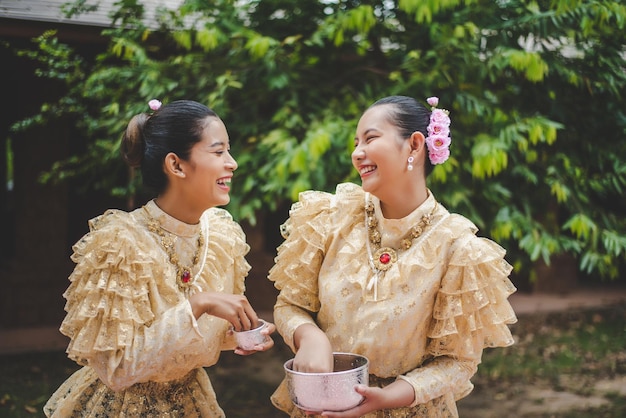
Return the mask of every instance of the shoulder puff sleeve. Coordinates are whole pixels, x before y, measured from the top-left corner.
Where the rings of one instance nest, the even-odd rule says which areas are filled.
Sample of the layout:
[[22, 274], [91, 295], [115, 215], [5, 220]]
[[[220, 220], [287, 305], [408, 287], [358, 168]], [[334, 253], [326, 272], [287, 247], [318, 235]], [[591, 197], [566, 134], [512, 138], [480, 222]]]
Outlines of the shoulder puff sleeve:
[[463, 228], [468, 232], [463, 233], [454, 243], [450, 249], [450, 260], [435, 301], [432, 326], [429, 333], [429, 352], [434, 356], [448, 355], [456, 358], [480, 361], [483, 348], [512, 345], [514, 341], [508, 326], [518, 320], [507, 298], [517, 290], [508, 278], [513, 268], [504, 258], [506, 251], [492, 240], [475, 236], [476, 227], [468, 221], [464, 221], [471, 226]]
[[[350, 207], [349, 201], [355, 198], [363, 199], [362, 192], [359, 186], [350, 183], [339, 184], [335, 194], [317, 191], [307, 191], [300, 194], [299, 201], [293, 204], [289, 214], [289, 219], [280, 227], [285, 240], [278, 248], [275, 263], [269, 273], [269, 280], [274, 282], [276, 288], [280, 291], [274, 310], [274, 317], [278, 330], [287, 344], [294, 350], [293, 335], [297, 327], [305, 323], [315, 323], [313, 317], [320, 308], [318, 289], [318, 275], [326, 252], [331, 230], [336, 230], [337, 222], [345, 222], [351, 215], [343, 212], [344, 207]], [[336, 215], [340, 210], [342, 214], [340, 218]]]
[[[240, 225], [234, 221], [231, 214], [226, 210], [219, 208], [213, 208], [206, 211], [203, 217], [209, 226], [211, 241], [211, 249], [214, 254], [207, 261], [206, 269], [218, 272], [218, 277], [225, 277], [230, 275], [234, 275], [234, 284], [233, 294], [243, 294], [245, 290], [245, 280], [251, 268], [245, 257], [248, 253], [250, 248], [246, 241], [246, 237]], [[223, 260], [232, 260], [232, 264], [226, 263]], [[227, 271], [232, 268], [232, 272]]]
[[150, 250], [130, 215], [121, 211], [111, 210], [90, 221], [90, 231], [74, 245], [72, 259], [77, 264], [69, 278], [70, 284], [64, 295], [66, 299], [66, 316], [59, 330], [71, 339], [67, 349], [68, 356], [79, 364], [92, 367], [104, 383], [114, 390], [121, 390], [135, 383], [152, 380], [165, 381], [181, 377], [191, 370], [207, 361], [207, 356], [201, 349], [204, 342], [188, 301], [183, 298], [179, 303], [157, 314], [151, 298], [151, 292], [159, 292], [154, 286], [154, 278], [162, 274], [150, 256]]
[[72, 259], [77, 264], [69, 278], [70, 285], [63, 295], [66, 300], [65, 310], [67, 314], [61, 326], [61, 332], [71, 339], [68, 349], [71, 358], [84, 365], [86, 356], [95, 351], [109, 351], [127, 347], [132, 344], [133, 328], [138, 324], [149, 325], [155, 318], [149, 299], [149, 282], [152, 273], [150, 260], [141, 256], [147, 252], [137, 251], [137, 241], [133, 236], [134, 227], [128, 224], [125, 213], [111, 210], [89, 222], [90, 231], [74, 245]]
[[452, 391], [456, 400], [465, 396], [474, 388], [469, 379], [476, 373], [484, 347], [510, 346], [514, 341], [508, 326], [518, 320], [507, 298], [517, 290], [508, 277], [513, 268], [504, 260], [505, 250], [493, 241], [475, 236], [477, 228], [468, 220], [458, 215], [451, 215], [448, 233], [455, 237], [449, 251], [449, 260], [436, 296], [431, 326], [429, 330], [427, 351], [431, 360], [421, 367], [399, 377], [413, 385], [416, 395], [413, 405], [424, 402]]

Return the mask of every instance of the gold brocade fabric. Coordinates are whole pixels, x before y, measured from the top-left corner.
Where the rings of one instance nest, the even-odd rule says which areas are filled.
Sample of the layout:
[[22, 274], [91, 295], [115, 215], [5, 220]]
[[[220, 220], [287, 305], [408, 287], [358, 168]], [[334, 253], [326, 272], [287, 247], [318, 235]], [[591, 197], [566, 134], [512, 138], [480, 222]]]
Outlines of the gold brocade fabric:
[[[516, 289], [507, 277], [513, 268], [504, 260], [505, 250], [492, 241], [476, 235], [477, 229], [467, 218], [449, 213], [440, 203], [435, 210], [431, 224], [407, 251], [399, 250], [397, 262], [383, 274], [376, 275], [370, 266], [366, 244], [368, 237], [364, 219], [365, 194], [359, 186], [347, 183], [338, 186], [335, 194], [313, 191], [302, 193], [299, 202], [294, 204], [284, 228], [289, 235], [279, 248], [275, 265], [268, 276], [280, 291], [274, 310], [274, 319], [279, 332], [294, 351], [293, 334], [297, 327], [305, 323], [316, 323], [327, 335], [334, 351], [355, 353], [366, 356], [370, 361], [369, 373], [384, 379], [401, 379], [414, 386], [415, 402], [410, 407], [367, 414], [368, 418], [388, 416], [399, 417], [457, 417], [455, 401], [467, 395], [472, 390], [471, 377], [476, 373], [484, 347], [510, 346], [514, 341], [507, 324], [516, 323], [516, 317], [507, 299]], [[412, 213], [401, 219], [385, 219], [382, 215], [379, 201], [371, 195], [382, 236], [381, 246], [400, 248], [400, 241], [411, 227], [435, 207], [435, 199], [431, 192], [428, 199]], [[273, 403], [280, 409], [295, 416], [301, 413], [290, 402], [284, 383], [272, 396]]]
[[[70, 338], [67, 355], [83, 367], [67, 379], [43, 407], [47, 417], [224, 417], [204, 368], [216, 364], [221, 350], [236, 348], [234, 340], [227, 332], [229, 324], [220, 318], [204, 315], [196, 320], [185, 296], [176, 283], [176, 272], [156, 234], [148, 230], [145, 211], [139, 209], [129, 213], [111, 210], [90, 221], [90, 232], [74, 245], [72, 259], [76, 264], [65, 293], [67, 314], [59, 330]], [[244, 279], [251, 267], [244, 258], [249, 250], [243, 231], [226, 211], [217, 208], [206, 211], [198, 225], [185, 224], [162, 212], [152, 200], [146, 206], [152, 217], [158, 220], [166, 231], [176, 236], [176, 250], [183, 263], [189, 263], [197, 247], [197, 238], [202, 228], [209, 233], [205, 264], [196, 282], [200, 290], [239, 294], [244, 293]]]

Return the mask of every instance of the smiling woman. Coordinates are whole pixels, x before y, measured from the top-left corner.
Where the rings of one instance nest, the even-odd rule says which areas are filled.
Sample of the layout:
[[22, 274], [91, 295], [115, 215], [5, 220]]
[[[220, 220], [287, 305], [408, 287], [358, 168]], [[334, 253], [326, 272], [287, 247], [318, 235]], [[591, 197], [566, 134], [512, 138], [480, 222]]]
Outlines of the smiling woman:
[[90, 231], [74, 245], [72, 259], [76, 264], [65, 293], [67, 314], [59, 330], [71, 339], [67, 351], [70, 358], [83, 367], [70, 376], [51, 397], [43, 409], [48, 417], [82, 416], [85, 411], [97, 416], [165, 416], [224, 417], [204, 367], [216, 364], [221, 350], [233, 349], [236, 354], [245, 355], [271, 348], [274, 342], [269, 335], [276, 329], [269, 321], [262, 332], [264, 340], [251, 348], [239, 348], [231, 332], [255, 328], [260, 320], [244, 294], [244, 280], [250, 268], [245, 258], [249, 249], [243, 231], [226, 211], [215, 207], [229, 202], [230, 183], [237, 164], [229, 151], [229, 137], [224, 123], [212, 110], [197, 102], [181, 100], [163, 106], [155, 99], [149, 105], [153, 112], [136, 115], [129, 123], [121, 142], [122, 157], [130, 166], [140, 168], [144, 184], [154, 191], [155, 197], [142, 207], [130, 212], [110, 210], [90, 221]]
[[[364, 400], [361, 404], [342, 412], [325, 411], [324, 416], [338, 418], [376, 416], [458, 418], [456, 401], [468, 395], [473, 387], [471, 380], [481, 360], [483, 347], [508, 346], [514, 342], [508, 326], [517, 320], [507, 298], [516, 290], [508, 278], [512, 267], [504, 260], [505, 251], [493, 241], [476, 236], [477, 228], [466, 218], [449, 212], [427, 186], [426, 179], [434, 164], [444, 163], [450, 155], [449, 114], [437, 106], [435, 98], [429, 98], [430, 110], [410, 97], [392, 96], [377, 101], [364, 112], [357, 125], [352, 162], [361, 177], [362, 185], [347, 183], [338, 185], [335, 194], [313, 191], [302, 192], [282, 229], [286, 239], [280, 247], [269, 277], [280, 291], [274, 310], [274, 317], [280, 334], [295, 353], [292, 370], [308, 373], [327, 373], [333, 371], [333, 351], [365, 356], [369, 361], [369, 384], [353, 387]], [[294, 417], [304, 417], [306, 413], [290, 398], [288, 387], [283, 381], [272, 397], [274, 405]]]
[[200, 216], [207, 208], [226, 204], [230, 201], [228, 185], [238, 164], [230, 154], [229, 137], [223, 121], [211, 110], [205, 106], [193, 101], [175, 101], [161, 108], [160, 102], [151, 101], [152, 114], [143, 113], [136, 116], [130, 121], [121, 143], [123, 157], [130, 166], [140, 168], [144, 184], [157, 194], [157, 204], [171, 215], [188, 223], [197, 223]]

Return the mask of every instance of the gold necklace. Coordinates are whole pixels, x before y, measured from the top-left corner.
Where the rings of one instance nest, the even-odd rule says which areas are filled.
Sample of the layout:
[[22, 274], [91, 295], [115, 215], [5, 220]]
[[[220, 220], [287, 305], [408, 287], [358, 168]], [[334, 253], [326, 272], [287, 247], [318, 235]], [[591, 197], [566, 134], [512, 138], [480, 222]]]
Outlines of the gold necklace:
[[189, 267], [182, 264], [175, 250], [175, 244], [178, 237], [173, 234], [165, 232], [161, 224], [154, 218], [151, 215], [145, 206], [143, 208], [148, 218], [147, 226], [150, 231], [159, 235], [162, 246], [164, 247], [171, 263], [176, 267], [176, 281], [180, 290], [187, 294], [189, 293], [202, 269], [199, 270], [195, 276], [192, 273], [192, 267], [196, 267], [200, 259], [200, 252], [205, 243], [205, 240], [201, 229], [197, 241], [197, 248], [192, 260], [193, 266]]
[[[375, 210], [374, 205], [367, 195], [365, 207], [365, 221], [368, 232], [369, 241], [367, 246], [369, 258], [375, 270], [385, 272], [397, 261], [397, 251], [390, 247], [380, 247], [382, 235], [378, 230], [378, 221], [375, 216]], [[401, 241], [401, 249], [405, 251], [411, 248], [414, 240], [420, 236], [431, 223], [433, 215], [439, 203], [435, 200], [435, 205], [429, 214], [423, 215], [419, 222], [414, 226], [410, 230]], [[372, 255], [371, 246], [376, 250]]]

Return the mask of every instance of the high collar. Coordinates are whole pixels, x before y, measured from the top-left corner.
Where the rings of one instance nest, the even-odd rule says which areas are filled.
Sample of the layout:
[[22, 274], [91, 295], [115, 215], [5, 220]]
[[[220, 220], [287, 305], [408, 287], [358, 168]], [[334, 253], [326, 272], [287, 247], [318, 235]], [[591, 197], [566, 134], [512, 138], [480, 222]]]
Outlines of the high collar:
[[383, 216], [380, 204], [380, 200], [375, 196], [370, 194], [369, 198], [374, 205], [375, 212], [375, 216], [378, 222], [382, 240], [381, 244], [384, 246], [389, 245], [398, 248], [401, 238], [405, 237], [407, 233], [411, 228], [419, 223], [423, 216], [431, 213], [437, 203], [432, 191], [428, 190], [428, 197], [424, 202], [405, 217], [398, 219], [388, 219]]
[[173, 217], [165, 212], [156, 204], [154, 200], [151, 200], [144, 206], [152, 218], [159, 222], [160, 226], [166, 231], [181, 237], [192, 237], [198, 234], [201, 228], [200, 223], [194, 224], [188, 224]]

